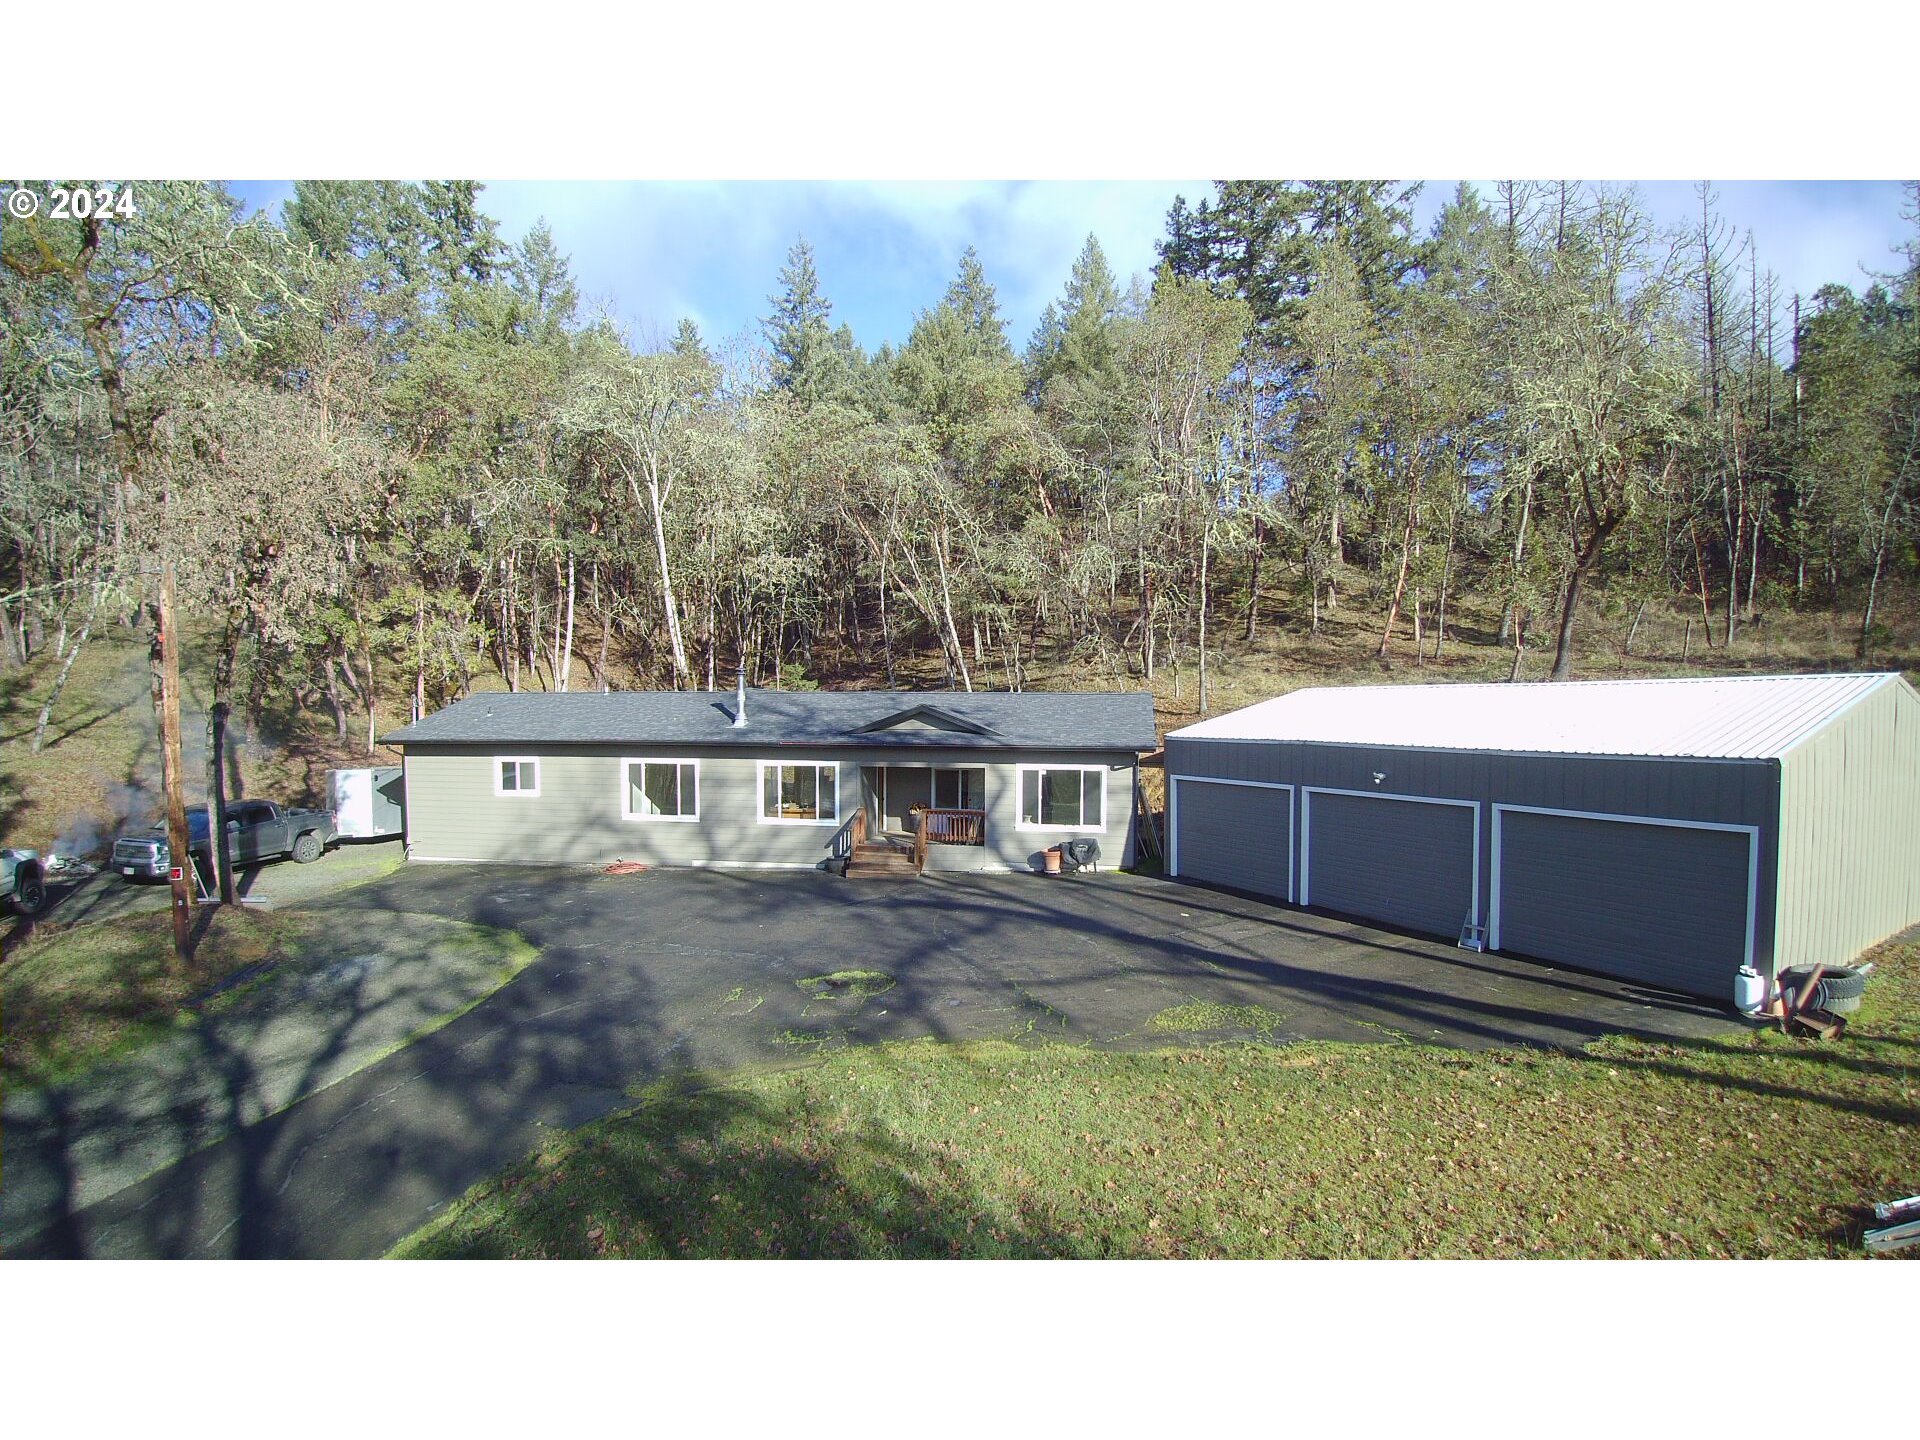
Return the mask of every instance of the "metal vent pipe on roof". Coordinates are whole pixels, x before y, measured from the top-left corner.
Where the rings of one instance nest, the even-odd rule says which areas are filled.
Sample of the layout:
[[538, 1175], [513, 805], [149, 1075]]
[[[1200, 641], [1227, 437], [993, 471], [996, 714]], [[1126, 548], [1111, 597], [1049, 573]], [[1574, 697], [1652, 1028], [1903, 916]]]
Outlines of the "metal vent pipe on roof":
[[744, 678], [744, 658], [739, 664], [736, 695], [736, 709], [732, 724], [732, 728], [742, 728], [747, 724], [746, 707], [746, 694]]

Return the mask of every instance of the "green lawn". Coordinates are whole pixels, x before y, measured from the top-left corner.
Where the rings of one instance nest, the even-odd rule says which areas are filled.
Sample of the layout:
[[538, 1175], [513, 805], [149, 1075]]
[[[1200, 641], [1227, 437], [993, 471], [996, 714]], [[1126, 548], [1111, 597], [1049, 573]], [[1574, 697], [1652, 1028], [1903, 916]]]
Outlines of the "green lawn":
[[205, 922], [191, 965], [183, 969], [174, 962], [170, 917], [164, 912], [138, 914], [69, 928], [45, 925], [10, 955], [0, 973], [0, 1070], [8, 1086], [37, 1086], [66, 1080], [103, 1060], [132, 1051], [193, 1018], [195, 1000], [244, 972], [264, 973], [288, 958], [326, 943], [321, 917], [299, 912], [265, 912], [225, 907], [201, 912]]
[[[1609, 1037], [1579, 1054], [1326, 1044], [1116, 1053], [1056, 1045], [909, 1043], [838, 1053], [804, 1069], [649, 1090], [633, 1110], [555, 1139], [529, 1161], [482, 1185], [395, 1251], [404, 1256], [1231, 1256], [1252, 1257], [1559, 1256], [1822, 1256], [1854, 1253], [1866, 1203], [1920, 1188], [1920, 942], [1885, 948], [1866, 1003], [1844, 1040], [1823, 1046], [1762, 1031], [1720, 1042], [1660, 1045]], [[1169, 1021], [1180, 1030], [1216, 1018], [1194, 1014]]]

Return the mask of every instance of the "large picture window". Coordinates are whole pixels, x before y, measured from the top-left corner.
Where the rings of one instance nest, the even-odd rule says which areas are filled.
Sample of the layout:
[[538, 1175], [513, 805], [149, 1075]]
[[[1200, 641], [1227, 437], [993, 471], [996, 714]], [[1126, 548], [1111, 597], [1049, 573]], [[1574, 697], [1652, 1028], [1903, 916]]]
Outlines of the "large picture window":
[[761, 761], [761, 820], [766, 823], [804, 823], [821, 824], [838, 822], [837, 764], [786, 764]]
[[635, 758], [623, 762], [623, 813], [627, 819], [645, 821], [695, 821], [699, 814], [698, 762], [692, 760]]
[[1104, 804], [1106, 781], [1105, 768], [1037, 766], [1020, 766], [1021, 795], [1020, 827], [1038, 829], [1105, 830]]
[[535, 757], [519, 757], [501, 756], [494, 759], [494, 794], [502, 796], [530, 798], [539, 795], [539, 760]]
[[935, 809], [984, 809], [985, 773], [984, 767], [935, 769], [933, 779], [933, 794]]

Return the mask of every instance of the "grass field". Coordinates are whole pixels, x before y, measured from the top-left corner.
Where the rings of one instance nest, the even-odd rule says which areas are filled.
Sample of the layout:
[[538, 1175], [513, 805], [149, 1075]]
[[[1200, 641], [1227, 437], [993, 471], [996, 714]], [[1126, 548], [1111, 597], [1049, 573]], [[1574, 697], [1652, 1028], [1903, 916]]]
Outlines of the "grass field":
[[239, 976], [266, 972], [290, 958], [324, 949], [327, 938], [321, 916], [295, 911], [271, 913], [224, 906], [200, 912], [204, 924], [189, 968], [175, 964], [170, 923], [166, 913], [130, 915], [77, 927], [44, 931], [16, 948], [0, 972], [0, 1070], [9, 1088], [61, 1082], [100, 1062], [129, 1053], [193, 1019], [196, 1001]]
[[[539, 952], [516, 932], [424, 915], [399, 913], [343, 953], [340, 930], [321, 910], [225, 908], [201, 910], [203, 925], [189, 968], [174, 965], [166, 913], [143, 913], [40, 931], [21, 944], [0, 973], [0, 1074], [9, 1091], [74, 1081], [108, 1061], [135, 1056], [150, 1045], [215, 1018], [250, 1017], [222, 1044], [241, 1047], [283, 1043], [266, 1035], [276, 1017], [299, 1028], [298, 1044], [317, 1044], [333, 1061], [385, 1034], [383, 1054], [455, 1018], [516, 976]], [[253, 1059], [267, 1063], [276, 1057], [262, 1050]], [[390, 1034], [404, 1019], [405, 1035]], [[377, 1057], [357, 1053], [357, 1064]]]
[[[910, 1043], [838, 1053], [804, 1069], [654, 1087], [630, 1111], [554, 1139], [533, 1158], [477, 1189], [394, 1252], [405, 1257], [935, 1256], [1244, 1257], [1819, 1257], [1854, 1254], [1868, 1203], [1920, 1189], [1920, 940], [1884, 947], [1865, 1004], [1842, 1042], [1822, 1045], [1761, 1030], [1716, 1043], [1652, 1044], [1613, 1036], [1577, 1053], [1348, 1045], [1220, 1046], [1122, 1054], [1056, 1045]], [[1220, 1017], [1180, 1013], [1167, 1026], [1190, 1034]]]

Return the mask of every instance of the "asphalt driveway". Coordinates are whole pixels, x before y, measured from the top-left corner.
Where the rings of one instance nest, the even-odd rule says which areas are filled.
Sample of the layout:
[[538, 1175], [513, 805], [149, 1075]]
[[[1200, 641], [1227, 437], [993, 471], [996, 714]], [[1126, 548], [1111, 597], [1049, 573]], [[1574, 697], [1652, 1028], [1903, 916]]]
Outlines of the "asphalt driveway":
[[[1607, 980], [1466, 951], [1176, 883], [1115, 874], [1077, 877], [977, 876], [858, 882], [818, 872], [659, 871], [618, 877], [583, 871], [414, 866], [326, 901], [346, 944], [395, 913], [432, 914], [517, 930], [545, 952], [514, 981], [447, 1027], [129, 1188], [84, 1207], [38, 1216], [26, 1233], [4, 1237], [6, 1253], [117, 1256], [377, 1256], [470, 1186], [528, 1153], [546, 1127], [577, 1125], [623, 1105], [635, 1087], [666, 1074], [805, 1062], [838, 1046], [898, 1039], [1037, 1038], [1124, 1048], [1181, 1041], [1151, 1025], [1160, 1012], [1193, 1001], [1262, 1006], [1285, 1017], [1264, 1039], [1574, 1047], [1609, 1031], [1696, 1038], [1736, 1024], [1714, 1008]], [[818, 997], [803, 981], [848, 968], [881, 972], [895, 983], [877, 994]]]

